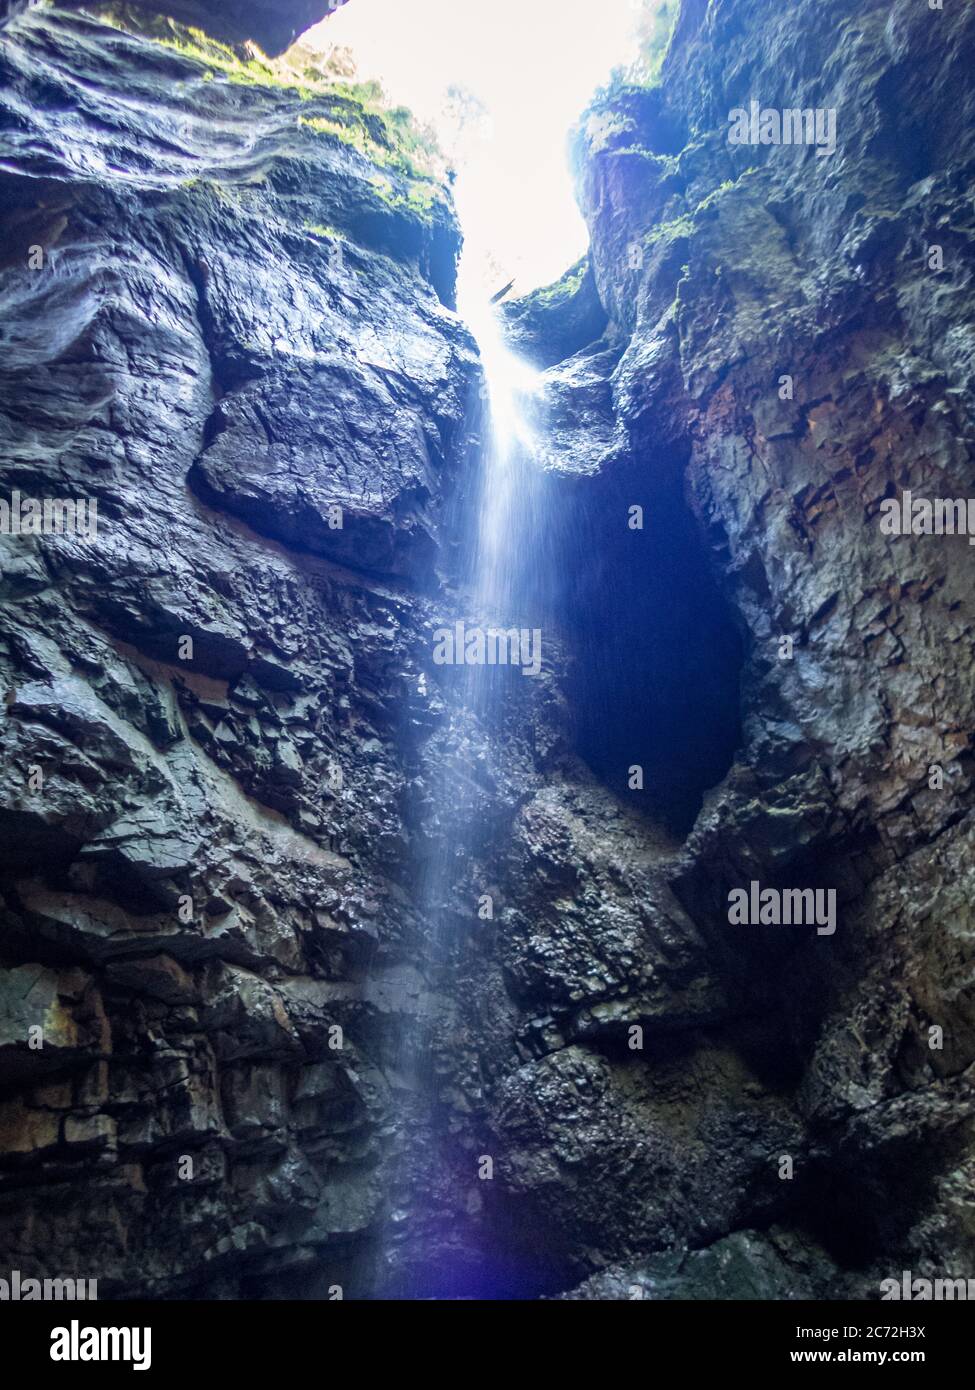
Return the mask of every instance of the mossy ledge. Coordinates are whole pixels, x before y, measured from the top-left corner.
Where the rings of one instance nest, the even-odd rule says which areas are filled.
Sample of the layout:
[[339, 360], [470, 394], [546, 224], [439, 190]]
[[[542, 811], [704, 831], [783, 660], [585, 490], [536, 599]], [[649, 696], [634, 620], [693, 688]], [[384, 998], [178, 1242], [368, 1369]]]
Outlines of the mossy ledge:
[[215, 40], [197, 28], [185, 26], [171, 19], [151, 15], [129, 4], [107, 3], [85, 6], [85, 12], [99, 22], [149, 40], [199, 65], [202, 78], [296, 95], [309, 109], [298, 113], [298, 124], [322, 137], [353, 148], [379, 170], [371, 181], [377, 198], [392, 209], [428, 219], [448, 206], [447, 190], [451, 173], [431, 131], [420, 126], [406, 106], [388, 106], [379, 82], [354, 82], [325, 56], [299, 43], [279, 57], [270, 58], [254, 42], [232, 45]]
[[502, 306], [508, 337], [517, 350], [538, 366], [547, 367], [565, 359], [598, 339], [606, 326], [606, 314], [600, 302], [588, 255], [584, 255], [555, 282], [535, 290], [521, 298], [509, 301]]

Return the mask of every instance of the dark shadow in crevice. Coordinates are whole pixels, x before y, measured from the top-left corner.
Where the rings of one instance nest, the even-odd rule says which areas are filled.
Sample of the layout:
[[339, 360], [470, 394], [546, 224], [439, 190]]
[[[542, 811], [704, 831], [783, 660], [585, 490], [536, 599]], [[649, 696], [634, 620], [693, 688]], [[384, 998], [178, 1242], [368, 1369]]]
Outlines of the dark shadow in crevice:
[[578, 480], [572, 525], [566, 529], [560, 621], [574, 656], [566, 693], [574, 715], [576, 750], [597, 775], [628, 803], [664, 821], [676, 834], [687, 835], [700, 809], [705, 791], [723, 780], [740, 739], [739, 675], [743, 660], [743, 645], [733, 612], [717, 586], [706, 542], [684, 496], [684, 457], [663, 453], [648, 464], [646, 460], [620, 462], [598, 479]]
[[796, 1194], [798, 1200], [790, 1214], [790, 1222], [818, 1242], [841, 1269], [862, 1269], [897, 1250], [930, 1204], [936, 1176], [962, 1157], [963, 1143], [957, 1138], [935, 1144], [915, 1133], [866, 1153], [861, 1146], [850, 1146], [810, 1165]]

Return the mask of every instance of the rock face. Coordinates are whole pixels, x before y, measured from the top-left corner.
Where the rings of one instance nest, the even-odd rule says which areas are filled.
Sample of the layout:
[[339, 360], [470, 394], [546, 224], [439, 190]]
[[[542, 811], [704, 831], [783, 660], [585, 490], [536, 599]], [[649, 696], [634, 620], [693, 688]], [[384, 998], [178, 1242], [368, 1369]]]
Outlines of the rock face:
[[[137, 13], [166, 16], [203, 31], [218, 40], [239, 45], [253, 40], [270, 56], [276, 56], [285, 51], [305, 30], [339, 8], [347, 0], [277, 0], [271, 5], [262, 0], [172, 0], [128, 0], [129, 6]], [[0, 23], [29, 8], [37, 0], [0, 0]]]
[[288, 1269], [333, 1238], [344, 1247], [369, 1226], [390, 1085], [353, 1037], [393, 1011], [379, 988], [369, 1004], [358, 984], [381, 939], [390, 951], [409, 926], [408, 751], [435, 714], [417, 690], [428, 613], [413, 584], [436, 591], [435, 515], [466, 457], [478, 376], [470, 336], [448, 309], [458, 237], [446, 201], [417, 213], [402, 181], [317, 124], [343, 114], [340, 100], [227, 81], [190, 57], [78, 16], [31, 10], [3, 35], [4, 145], [17, 172], [3, 176], [8, 261], [3, 283], [5, 497], [92, 499], [98, 535], [3, 536], [4, 833], [3, 1022], [5, 1159], [0, 1244], [13, 1267], [85, 1265], [114, 1291], [242, 1291], [250, 1270]]
[[[433, 629], [464, 614], [462, 520], [477, 493], [479, 371], [473, 342], [451, 308], [458, 234], [446, 195], [421, 193], [390, 148], [341, 138], [350, 121], [386, 138], [352, 97], [232, 81], [166, 46], [61, 10], [20, 13], [0, 36], [3, 224], [2, 498], [96, 500], [98, 534], [3, 535], [0, 1087], [0, 1264], [32, 1274], [97, 1277], [100, 1296], [345, 1297], [874, 1297], [888, 1275], [971, 1273], [973, 1090], [971, 549], [963, 536], [885, 536], [878, 523], [885, 497], [964, 497], [972, 429], [972, 152], [965, 75], [975, 40], [970, 12], [894, 4], [690, 2], [684, 5], [658, 88], [614, 88], [582, 119], [575, 143], [581, 201], [592, 231], [592, 283], [509, 312], [546, 370], [551, 641], [539, 679], [510, 675], [493, 716], [466, 709], [463, 680], [431, 660]], [[729, 145], [727, 111], [751, 101], [837, 108], [837, 151]], [[751, 884], [837, 891], [836, 931], [729, 923], [728, 892]]]
[[522, 357], [542, 367], [550, 367], [565, 361], [598, 339], [606, 327], [607, 317], [597, 293], [594, 275], [587, 255], [567, 271], [555, 285], [534, 292], [524, 298], [503, 303], [502, 310], [505, 317], [506, 335], [511, 346]]
[[[884, 498], [964, 498], [972, 488], [972, 99], [963, 75], [975, 51], [973, 14], [913, 6], [737, 4], [684, 4], [659, 87], [613, 89], [580, 122], [575, 153], [598, 290], [612, 322], [607, 435], [598, 487], [612, 494], [614, 473], [635, 459], [630, 498], [651, 508], [677, 453], [687, 499], [743, 638], [742, 739], [726, 779], [707, 797], [669, 886], [708, 940], [708, 959], [758, 1043], [745, 1052], [775, 1079], [798, 1137], [772, 1140], [767, 1118], [754, 1134], [796, 1158], [794, 1180], [780, 1183], [775, 1218], [816, 1237], [845, 1269], [827, 1288], [876, 1290], [875, 1274], [926, 1262], [940, 1271], [972, 1268], [972, 915], [963, 901], [972, 841], [972, 551], [964, 535], [884, 535], [880, 515]], [[802, 936], [787, 928], [728, 927], [727, 892], [752, 880], [780, 886], [834, 885], [840, 902], [836, 935]], [[729, 144], [730, 113], [756, 99], [764, 106], [834, 109], [837, 149]]]

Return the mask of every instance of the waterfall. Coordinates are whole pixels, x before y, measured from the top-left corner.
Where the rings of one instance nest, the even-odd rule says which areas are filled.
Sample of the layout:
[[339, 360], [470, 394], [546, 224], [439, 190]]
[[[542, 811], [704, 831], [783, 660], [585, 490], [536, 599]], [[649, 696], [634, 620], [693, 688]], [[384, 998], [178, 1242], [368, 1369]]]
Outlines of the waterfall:
[[[532, 525], [539, 507], [539, 477], [537, 462], [541, 452], [532, 405], [540, 384], [540, 374], [504, 344], [498, 311], [484, 294], [483, 279], [469, 264], [472, 253], [465, 250], [459, 281], [458, 307], [477, 340], [484, 374], [486, 428], [480, 472], [480, 492], [471, 540], [470, 584], [474, 608], [488, 620], [502, 623], [523, 613], [520, 606], [526, 598]], [[471, 693], [476, 697], [476, 681]]]
[[[449, 1026], [450, 1001], [436, 987], [446, 980], [459, 937], [478, 921], [479, 895], [468, 879], [485, 826], [483, 778], [488, 777], [487, 741], [503, 725], [508, 702], [526, 697], [531, 680], [518, 666], [467, 662], [458, 642], [451, 660], [437, 675], [448, 692], [446, 722], [431, 760], [437, 764], [424, 829], [426, 840], [415, 894], [422, 916], [424, 991], [411, 976], [401, 999], [401, 1028], [390, 1073], [403, 1110], [391, 1185], [400, 1197], [388, 1195], [381, 1261], [388, 1271], [398, 1240], [423, 1244], [423, 1233], [404, 1229], [409, 1222], [425, 1222], [421, 1187], [438, 1155], [412, 1153], [409, 1146], [438, 1141], [434, 1055], [437, 1029]], [[487, 257], [468, 232], [458, 277], [458, 311], [476, 339], [483, 368], [480, 446], [474, 465], [477, 474], [460, 524], [463, 558], [458, 586], [441, 597], [444, 630], [461, 625], [468, 636], [515, 629], [529, 633], [541, 649], [544, 631], [539, 614], [540, 578], [547, 552], [542, 521], [544, 485], [536, 404], [542, 375], [505, 345], [499, 310], [492, 303]], [[432, 1287], [450, 1296], [450, 1271], [421, 1264], [409, 1278], [396, 1280], [396, 1296], [421, 1297]], [[463, 184], [456, 197], [463, 226]]]

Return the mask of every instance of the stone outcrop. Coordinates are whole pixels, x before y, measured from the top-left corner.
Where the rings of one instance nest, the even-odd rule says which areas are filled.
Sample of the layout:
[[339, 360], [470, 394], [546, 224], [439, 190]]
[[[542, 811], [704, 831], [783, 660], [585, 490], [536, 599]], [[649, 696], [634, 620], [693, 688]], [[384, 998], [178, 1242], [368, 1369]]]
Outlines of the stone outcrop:
[[417, 690], [428, 615], [414, 585], [436, 591], [436, 514], [467, 453], [478, 378], [470, 336], [448, 309], [458, 237], [443, 194], [418, 212], [409, 181], [348, 145], [325, 124], [356, 117], [353, 99], [224, 80], [201, 60], [67, 12], [32, 10], [4, 33], [2, 122], [7, 155], [3, 345], [5, 497], [93, 499], [98, 535], [3, 536], [3, 941], [4, 1173], [0, 1244], [14, 1267], [90, 1268], [105, 1292], [207, 1290], [244, 1289], [249, 1268], [283, 1271], [329, 1240], [347, 1244], [369, 1226], [390, 1087], [355, 1039], [396, 1012], [396, 998], [367, 1001], [358, 985], [383, 936], [389, 948], [409, 927], [408, 752], [437, 711]]
[[[473, 341], [451, 308], [458, 235], [447, 193], [402, 160], [389, 127], [351, 92], [234, 80], [196, 55], [64, 10], [22, 12], [0, 35], [3, 222], [2, 496], [97, 499], [98, 535], [3, 536], [0, 1075], [0, 1263], [32, 1273], [98, 1277], [101, 1296], [456, 1296], [608, 1298], [873, 1297], [891, 1273], [970, 1273], [972, 1253], [972, 552], [964, 536], [884, 536], [878, 518], [885, 497], [965, 495], [972, 430], [970, 13], [908, 5], [686, 1], [657, 87], [612, 87], [581, 120], [574, 149], [593, 270], [507, 313], [514, 337], [546, 368], [547, 644], [538, 680], [512, 672], [495, 715], [469, 711], [460, 674], [431, 663], [432, 630], [465, 614], [463, 522], [477, 493], [479, 371]], [[729, 145], [727, 113], [751, 100], [837, 108], [837, 151]], [[729, 924], [728, 891], [749, 883], [837, 890], [837, 931]]]
[[[965, 904], [972, 831], [972, 551], [964, 535], [884, 535], [879, 518], [884, 498], [967, 496], [972, 442], [972, 151], [967, 71], [975, 45], [971, 13], [908, 5], [800, 5], [684, 4], [658, 87], [611, 89], [580, 122], [575, 155], [597, 286], [611, 319], [610, 418], [598, 488], [612, 501], [614, 473], [632, 459], [631, 496], [649, 509], [666, 489], [670, 453], [679, 454], [688, 504], [743, 637], [742, 740], [727, 776], [707, 797], [669, 886], [708, 939], [708, 959], [760, 1035], [764, 1068], [774, 1056], [802, 1137], [785, 1211], [851, 1271], [824, 1287], [876, 1289], [876, 1274], [923, 1261], [940, 1272], [971, 1267], [972, 1099], [972, 915]], [[727, 891], [752, 881], [837, 887], [841, 923], [833, 937], [798, 939], [781, 928], [728, 928]], [[755, 99], [765, 106], [835, 109], [837, 149], [729, 144], [730, 113]], [[583, 471], [591, 476], [591, 429], [581, 431]], [[605, 583], [605, 553], [589, 591]], [[693, 749], [701, 731], [687, 726], [683, 742]]]
[[607, 317], [599, 298], [592, 269], [587, 255], [567, 271], [554, 285], [535, 291], [527, 296], [501, 303], [507, 340], [518, 355], [540, 367], [547, 368], [565, 361], [598, 339], [606, 326]]
[[[158, 0], [128, 0], [128, 7], [137, 14], [169, 17], [185, 25], [193, 26], [218, 40], [239, 46], [254, 41], [270, 56], [280, 55], [306, 30], [339, 8], [347, 0], [276, 0], [272, 5], [260, 0]], [[0, 0], [0, 24], [26, 10], [38, 0]], [[78, 8], [90, 8], [79, 1]], [[116, 9], [126, 8], [117, 4]]]

